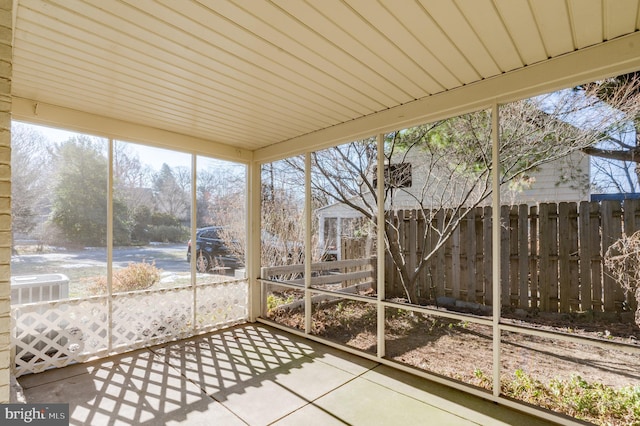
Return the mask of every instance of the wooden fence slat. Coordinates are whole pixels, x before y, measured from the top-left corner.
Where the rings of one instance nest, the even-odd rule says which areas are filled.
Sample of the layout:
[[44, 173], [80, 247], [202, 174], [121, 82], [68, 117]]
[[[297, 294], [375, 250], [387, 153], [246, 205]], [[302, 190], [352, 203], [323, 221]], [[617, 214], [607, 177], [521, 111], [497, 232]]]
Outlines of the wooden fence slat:
[[591, 239], [590, 243], [591, 255], [590, 263], [591, 273], [592, 295], [593, 311], [600, 311], [604, 310], [602, 288], [602, 240], [600, 231], [601, 225], [601, 211], [599, 203], [590, 203], [590, 212], [589, 217], [590, 235]]
[[[634, 199], [628, 199], [623, 201], [624, 227], [624, 232], [627, 236], [631, 236], [640, 229], [640, 200]], [[631, 311], [636, 311], [638, 302], [633, 292], [626, 292], [626, 301], [628, 306]]]
[[407, 267], [409, 271], [414, 271], [417, 264], [417, 211], [415, 210], [409, 210], [403, 211], [405, 220], [405, 225], [408, 225], [405, 234], [405, 245], [407, 252], [405, 259], [407, 263]]
[[550, 312], [557, 312], [558, 310], [559, 295], [558, 274], [558, 247], [557, 204], [549, 204], [549, 233], [550, 237], [547, 244], [549, 245], [549, 267], [547, 271], [549, 292], [549, 306]]
[[[399, 281], [398, 272], [391, 258], [387, 255], [385, 263], [385, 282], [386, 294], [401, 294], [404, 298], [404, 293], [401, 286]], [[398, 216], [398, 212], [392, 212], [388, 214], [390, 215], [389, 222], [399, 231], [400, 226], [400, 222]]]
[[[608, 248], [621, 237], [620, 205], [619, 201], [606, 200], [602, 202], [602, 255], [604, 256]], [[603, 278], [603, 284], [604, 306], [605, 311], [614, 311], [619, 308], [618, 304], [621, 304], [624, 297], [620, 286], [605, 267]]]
[[579, 311], [580, 303], [579, 263], [578, 240], [578, 219], [577, 204], [573, 202], [569, 204], [569, 256], [569, 264], [570, 290], [569, 294], [570, 302], [570, 310], [574, 312]]
[[[625, 200], [623, 204], [618, 201], [568, 203], [542, 203], [538, 206], [501, 206], [500, 225], [501, 251], [501, 266], [498, 279], [501, 291], [500, 303], [504, 306], [539, 309], [548, 312], [603, 311], [615, 311], [637, 305], [634, 297], [625, 293], [620, 285], [603, 270], [603, 254], [609, 245], [621, 237], [623, 230], [631, 234], [640, 228], [640, 200]], [[389, 220], [397, 226], [399, 241], [409, 268], [414, 269], [428, 252], [434, 252], [419, 277], [418, 298], [432, 300], [440, 296], [450, 296], [459, 299], [491, 305], [498, 302], [493, 296], [492, 234], [491, 207], [487, 206], [469, 212], [446, 243], [434, 251], [447, 224], [453, 220], [451, 211], [441, 210], [437, 212], [404, 210], [388, 214]], [[387, 270], [386, 277], [387, 292], [390, 297], [403, 296], [404, 292], [398, 272], [390, 260], [386, 259]], [[355, 247], [351, 250], [346, 244], [343, 252], [361, 250]]]
[[518, 206], [515, 205], [510, 207], [509, 214], [509, 256], [508, 260], [509, 264], [509, 278], [510, 285], [508, 286], [509, 292], [509, 297], [508, 304], [514, 307], [518, 305], [519, 281], [519, 274], [520, 270], [519, 265], [519, 231]]
[[485, 207], [483, 210], [483, 223], [482, 227], [483, 231], [483, 271], [484, 303], [487, 305], [493, 305], [493, 285], [492, 250], [492, 211], [491, 207]]
[[590, 231], [590, 202], [584, 201], [579, 203], [578, 233], [579, 239], [580, 295], [580, 309], [584, 311], [593, 309], [591, 290], [592, 286], [591, 261], [592, 257]]
[[546, 241], [550, 241], [552, 237], [549, 221], [549, 205], [545, 203], [541, 203], [539, 206], [539, 236], [538, 241], [540, 241], [539, 251], [540, 255], [539, 270], [540, 311], [547, 312], [550, 308], [549, 299], [550, 295], [549, 274], [545, 272], [550, 268], [550, 244], [542, 243]]
[[[445, 247], [442, 247], [437, 253], [435, 261], [435, 267], [436, 273], [435, 273], [437, 289], [437, 296], [446, 296], [445, 289]], [[441, 210], [436, 213], [435, 218], [436, 223], [434, 228], [438, 229], [440, 234], [441, 234], [444, 228], [444, 212], [445, 211]], [[438, 238], [436, 237], [433, 242], [433, 246], [437, 245]]]
[[[622, 237], [622, 230], [623, 220], [622, 207], [622, 203], [623, 202], [619, 201], [614, 204], [614, 208], [613, 215], [614, 213], [613, 227], [612, 244], [618, 240]], [[625, 299], [625, 292], [622, 286], [619, 282], [614, 279], [613, 283], [614, 289], [614, 302], [615, 310], [618, 311], [622, 310], [624, 305]]]
[[[468, 233], [468, 224], [466, 216], [460, 220], [461, 221], [458, 227], [459, 231], [459, 253], [460, 257], [459, 270], [459, 299], [467, 301], [468, 299], [468, 288], [469, 284], [468, 279], [468, 267], [467, 260], [468, 250], [467, 239], [469, 238]], [[466, 213], [462, 210], [459, 215], [463, 216]]]
[[465, 277], [463, 281], [466, 292], [466, 300], [470, 302], [476, 302], [476, 283], [475, 270], [476, 256], [475, 249], [476, 245], [475, 240], [476, 235], [475, 228], [475, 209], [468, 212], [466, 219], [466, 232], [463, 240], [464, 244], [465, 258], [464, 256], [465, 264], [463, 269]]
[[473, 302], [480, 303], [484, 303], [484, 286], [483, 284], [484, 274], [483, 241], [484, 239], [482, 234], [483, 228], [483, 218], [482, 216], [483, 210], [481, 206], [476, 209], [474, 224], [475, 233], [474, 237], [475, 247], [474, 245], [475, 254], [473, 259], [474, 263], [474, 272], [473, 283], [474, 281], [475, 294]]
[[559, 304], [560, 312], [567, 313], [570, 311], [570, 271], [569, 267], [570, 247], [569, 222], [569, 204], [565, 202], [561, 202], [558, 206], [558, 242], [559, 246], [558, 250], [559, 270]]
[[[426, 231], [426, 221], [424, 215], [424, 211], [417, 210], [415, 211], [416, 217], [416, 234], [414, 238], [416, 239], [416, 258], [418, 261], [424, 258], [426, 249], [425, 245], [426, 245], [425, 237]], [[431, 298], [430, 279], [428, 276], [428, 266], [421, 271], [417, 281], [419, 288], [419, 297], [425, 299]]]
[[461, 275], [460, 266], [461, 263], [460, 258], [460, 225], [454, 231], [452, 236], [450, 240], [451, 242], [451, 291], [452, 289], [451, 296], [455, 298], [460, 298], [460, 279]]
[[518, 206], [518, 258], [517, 258], [519, 267], [518, 274], [519, 279], [517, 284], [519, 297], [518, 303], [518, 307], [522, 309], [527, 309], [529, 306], [530, 293], [529, 295], [529, 265], [528, 246], [529, 242], [528, 229], [529, 218], [528, 217], [528, 206], [524, 204]]
[[510, 296], [509, 277], [510, 258], [509, 260], [510, 248], [509, 240], [510, 232], [510, 221], [509, 214], [510, 210], [509, 206], [501, 206], [501, 213], [500, 231], [501, 239], [501, 247], [500, 254], [501, 258], [500, 265], [501, 272], [500, 273], [500, 278], [501, 300], [502, 306], [510, 306]]
[[[607, 200], [602, 202], [601, 218], [602, 222], [602, 258], [605, 255], [608, 248], [612, 243], [613, 225], [613, 202]], [[605, 267], [603, 281], [603, 295], [604, 311], [611, 311], [615, 309], [614, 296], [614, 286], [613, 279]]]
[[628, 199], [623, 201], [623, 224], [624, 226], [623, 231], [625, 235], [630, 236], [640, 229], [640, 200], [634, 199]]
[[530, 241], [529, 245], [530, 255], [530, 304], [531, 308], [539, 308], [538, 279], [539, 262], [538, 253], [538, 207], [533, 205], [530, 209], [529, 219], [530, 233], [529, 231]]

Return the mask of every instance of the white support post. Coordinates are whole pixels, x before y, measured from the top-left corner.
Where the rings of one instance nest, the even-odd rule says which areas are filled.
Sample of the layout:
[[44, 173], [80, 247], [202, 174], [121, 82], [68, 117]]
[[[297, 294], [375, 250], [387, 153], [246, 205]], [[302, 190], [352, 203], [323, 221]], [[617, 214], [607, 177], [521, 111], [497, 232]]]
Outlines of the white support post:
[[499, 110], [497, 102], [494, 102], [492, 106], [492, 171], [492, 270], [493, 318], [492, 316], [493, 328], [493, 395], [498, 398], [500, 394], [500, 330], [499, 326], [501, 311], [500, 259], [500, 254], [501, 250], [500, 245], [501, 228], [500, 217], [500, 174], [499, 151], [500, 142], [499, 125]]
[[377, 201], [377, 269], [376, 273], [377, 291], [377, 354], [379, 358], [383, 358], [386, 354], [385, 335], [385, 309], [382, 303], [385, 299], [385, 209], [384, 190], [385, 186], [384, 173], [384, 134], [378, 134], [377, 139], [377, 180], [378, 184], [376, 189]]
[[311, 281], [312, 247], [312, 210], [311, 173], [311, 155], [308, 151], [305, 155], [305, 237], [304, 244], [305, 253], [304, 266], [305, 288], [305, 333], [308, 334], [311, 332], [312, 318], [311, 285]]
[[261, 165], [257, 162], [251, 162], [248, 168], [246, 206], [247, 216], [246, 231], [248, 236], [247, 240], [246, 255], [246, 263], [247, 267], [246, 271], [248, 283], [248, 314], [250, 322], [255, 322], [260, 315], [262, 310], [262, 304], [267, 302], [262, 300], [262, 285], [259, 280], [260, 276], [261, 259], [260, 255], [261, 215]]
[[193, 154], [191, 156], [191, 217], [190, 215], [191, 223], [190, 229], [191, 239], [191, 245], [190, 249], [191, 253], [191, 260], [190, 265], [191, 275], [191, 284], [193, 291], [193, 303], [192, 308], [193, 314], [192, 323], [192, 327], [194, 334], [197, 328], [197, 283], [196, 266], [197, 256], [195, 248], [196, 246], [197, 210], [197, 156]]
[[111, 352], [113, 347], [112, 345], [113, 335], [112, 331], [113, 323], [113, 235], [113, 193], [114, 173], [113, 169], [114, 153], [114, 141], [110, 138], [108, 141], [108, 166], [107, 217], [107, 297], [107, 309], [108, 351]]

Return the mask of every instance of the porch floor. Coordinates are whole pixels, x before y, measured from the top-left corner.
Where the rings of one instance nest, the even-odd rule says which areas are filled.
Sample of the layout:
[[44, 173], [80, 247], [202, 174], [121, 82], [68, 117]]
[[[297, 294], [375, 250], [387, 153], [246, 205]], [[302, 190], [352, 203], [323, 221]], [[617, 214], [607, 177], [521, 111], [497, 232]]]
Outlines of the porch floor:
[[20, 381], [27, 403], [69, 403], [70, 423], [81, 425], [131, 424], [140, 425], [180, 424], [195, 425], [321, 425], [342, 424], [365, 425], [427, 424], [440, 425], [541, 425], [547, 422], [473, 396], [388, 367], [261, 324], [246, 324], [217, 332], [101, 360], [21, 377]]

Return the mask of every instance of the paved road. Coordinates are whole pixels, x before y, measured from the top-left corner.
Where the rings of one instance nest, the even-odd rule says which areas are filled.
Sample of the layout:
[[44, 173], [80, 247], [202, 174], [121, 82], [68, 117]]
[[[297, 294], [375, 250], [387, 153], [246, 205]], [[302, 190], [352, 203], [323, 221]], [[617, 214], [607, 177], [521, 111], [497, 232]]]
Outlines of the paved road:
[[[149, 263], [154, 262], [158, 268], [169, 271], [186, 272], [190, 270], [189, 264], [186, 260], [186, 244], [152, 244], [147, 246], [117, 248], [113, 249], [113, 261], [115, 267], [124, 267], [131, 263], [145, 261]], [[87, 248], [78, 250], [58, 249], [48, 253], [24, 254], [19, 254], [12, 256], [12, 262], [24, 264], [64, 263], [68, 266], [72, 265], [83, 266], [106, 266], [107, 256], [105, 248]]]
[[[106, 269], [107, 257], [106, 248], [90, 248], [74, 250], [59, 248], [47, 253], [37, 253], [33, 254], [21, 253], [12, 256], [13, 275], [19, 275], [41, 273], [61, 272], [61, 268], [65, 270], [90, 267]], [[138, 247], [119, 247], [113, 249], [113, 263], [115, 268], [122, 268], [131, 263], [145, 262], [150, 263], [155, 262], [155, 266], [165, 272], [185, 273], [190, 271], [190, 265], [186, 259], [187, 244], [150, 243], [150, 245]], [[235, 268], [240, 266], [231, 259], [222, 259], [229, 268], [226, 273], [232, 276]]]

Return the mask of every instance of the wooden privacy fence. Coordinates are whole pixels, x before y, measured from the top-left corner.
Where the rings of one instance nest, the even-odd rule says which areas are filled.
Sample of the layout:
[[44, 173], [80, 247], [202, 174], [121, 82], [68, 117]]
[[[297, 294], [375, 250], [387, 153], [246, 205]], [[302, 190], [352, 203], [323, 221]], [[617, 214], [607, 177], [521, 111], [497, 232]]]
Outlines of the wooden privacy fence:
[[[501, 305], [516, 308], [537, 308], [544, 312], [602, 311], [613, 312], [637, 307], [633, 295], [627, 295], [620, 285], [608, 274], [603, 262], [605, 251], [624, 233], [630, 235], [640, 228], [640, 200], [569, 203], [545, 203], [534, 206], [523, 205], [505, 206], [501, 207]], [[492, 208], [480, 207], [468, 212], [445, 245], [432, 256], [418, 278], [418, 293], [421, 299], [435, 299], [441, 295], [470, 302], [492, 305]], [[398, 227], [400, 240], [408, 267], [415, 268], [419, 259], [434, 248], [439, 237], [433, 229], [439, 229], [445, 221], [451, 219], [451, 212], [441, 211], [428, 223], [430, 211], [409, 210], [387, 213]], [[387, 255], [385, 276], [387, 297], [404, 297], [398, 273]]]

